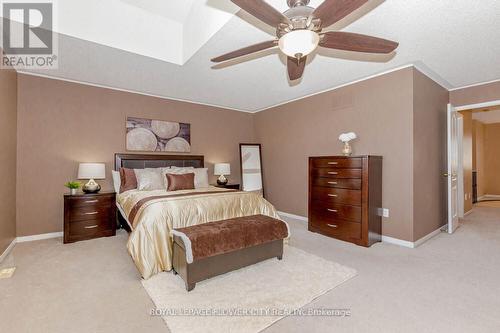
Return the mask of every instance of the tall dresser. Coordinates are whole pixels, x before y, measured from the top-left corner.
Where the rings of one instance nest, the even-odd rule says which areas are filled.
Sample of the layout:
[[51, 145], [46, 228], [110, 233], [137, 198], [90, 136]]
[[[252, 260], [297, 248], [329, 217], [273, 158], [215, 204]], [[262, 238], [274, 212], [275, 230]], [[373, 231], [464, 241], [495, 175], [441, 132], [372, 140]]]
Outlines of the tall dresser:
[[381, 241], [381, 217], [378, 209], [382, 207], [382, 156], [357, 156], [353, 157], [337, 156], [326, 156], [324, 157], [309, 157], [309, 222], [308, 227], [310, 231], [368, 247], [374, 243]]

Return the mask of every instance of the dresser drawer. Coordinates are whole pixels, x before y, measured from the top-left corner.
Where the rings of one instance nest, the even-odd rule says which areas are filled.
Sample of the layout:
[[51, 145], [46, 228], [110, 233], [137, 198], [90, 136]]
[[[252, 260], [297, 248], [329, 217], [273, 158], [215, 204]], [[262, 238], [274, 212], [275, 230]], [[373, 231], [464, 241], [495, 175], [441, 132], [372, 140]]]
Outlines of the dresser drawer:
[[331, 168], [313, 168], [312, 171], [312, 177], [323, 177], [341, 179], [360, 179], [362, 175], [361, 169], [351, 169]]
[[334, 168], [362, 168], [362, 158], [328, 158], [317, 158], [313, 159], [312, 166], [316, 168], [327, 168], [325, 167]]
[[352, 222], [361, 223], [362, 217], [362, 211], [360, 206], [345, 205], [337, 204], [333, 204], [325, 202], [319, 201], [312, 201], [311, 215], [314, 220], [321, 220], [333, 222], [339, 220], [346, 220]]
[[70, 207], [95, 206], [104, 205], [114, 205], [115, 195], [108, 195], [110, 196], [101, 195], [99, 196], [83, 196], [73, 197], [67, 198], [67, 202]]
[[321, 232], [322, 234], [333, 237], [349, 241], [352, 240], [357, 240], [361, 239], [362, 235], [362, 225], [359, 223], [352, 222], [340, 220], [334, 221], [330, 221], [319, 219], [313, 219], [311, 222], [312, 229], [315, 229]]
[[356, 205], [360, 207], [362, 194], [360, 190], [351, 190], [347, 189], [333, 188], [317, 186], [312, 187], [311, 199], [314, 201], [320, 201], [333, 204], [337, 204]]
[[313, 186], [320, 186], [327, 187], [340, 188], [351, 189], [360, 190], [361, 188], [361, 179], [337, 179], [321, 178], [317, 178], [312, 180]]
[[107, 219], [108, 220], [89, 220], [73, 222], [69, 224], [69, 237], [87, 238], [97, 236], [105, 236], [105, 232], [114, 232], [111, 220]]
[[76, 221], [91, 220], [102, 220], [100, 219], [109, 220], [110, 218], [110, 205], [106, 205], [94, 206], [88, 205], [90, 206], [80, 206], [79, 208], [70, 210], [69, 214], [69, 218], [70, 222]]

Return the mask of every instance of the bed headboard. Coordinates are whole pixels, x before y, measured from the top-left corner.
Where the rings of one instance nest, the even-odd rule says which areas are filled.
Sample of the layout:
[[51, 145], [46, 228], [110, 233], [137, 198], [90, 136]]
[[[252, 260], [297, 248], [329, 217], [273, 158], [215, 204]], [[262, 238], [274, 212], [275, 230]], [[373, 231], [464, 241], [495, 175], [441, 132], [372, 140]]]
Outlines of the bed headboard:
[[199, 168], [204, 167], [204, 156], [196, 155], [173, 155], [139, 154], [115, 154], [115, 170], [118, 170], [122, 167], [134, 169], [154, 168], [175, 166], [180, 167], [192, 167]]

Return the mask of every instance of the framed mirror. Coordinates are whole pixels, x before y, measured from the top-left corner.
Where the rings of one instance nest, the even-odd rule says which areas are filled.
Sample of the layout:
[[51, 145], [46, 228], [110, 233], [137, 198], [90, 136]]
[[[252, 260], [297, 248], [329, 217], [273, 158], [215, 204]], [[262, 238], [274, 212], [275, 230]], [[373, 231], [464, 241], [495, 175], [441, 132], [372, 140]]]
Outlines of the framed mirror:
[[264, 191], [263, 176], [262, 167], [261, 144], [248, 144], [240, 143], [240, 160], [242, 183], [242, 191], [253, 191], [260, 192], [264, 197]]

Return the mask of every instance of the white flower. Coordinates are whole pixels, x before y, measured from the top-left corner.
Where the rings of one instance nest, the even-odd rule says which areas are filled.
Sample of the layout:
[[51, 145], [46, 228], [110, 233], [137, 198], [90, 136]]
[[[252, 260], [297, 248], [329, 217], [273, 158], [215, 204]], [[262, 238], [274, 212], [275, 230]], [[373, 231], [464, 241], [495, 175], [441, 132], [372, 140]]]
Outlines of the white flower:
[[339, 136], [339, 140], [342, 142], [348, 142], [357, 138], [357, 136], [354, 132], [350, 132], [348, 133], [344, 133]]

